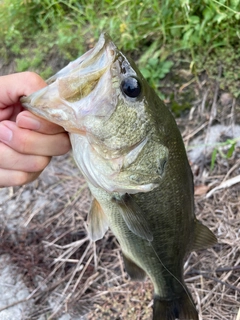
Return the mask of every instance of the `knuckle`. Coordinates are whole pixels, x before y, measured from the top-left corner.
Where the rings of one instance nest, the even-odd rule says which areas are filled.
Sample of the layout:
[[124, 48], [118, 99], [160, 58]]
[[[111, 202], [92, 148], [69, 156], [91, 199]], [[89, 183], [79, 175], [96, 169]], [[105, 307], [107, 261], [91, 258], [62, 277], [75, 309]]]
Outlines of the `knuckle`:
[[13, 185], [18, 186], [28, 183], [30, 178], [30, 174], [26, 172], [19, 171], [15, 173], [15, 176], [13, 180]]
[[34, 172], [39, 172], [43, 171], [50, 162], [51, 161], [51, 157], [38, 156], [38, 158], [37, 156], [33, 162], [32, 161], [31, 167], [31, 171]]
[[19, 172], [16, 172], [14, 177], [13, 178], [13, 183], [10, 184], [13, 186], [19, 186], [24, 185], [33, 181], [40, 175], [41, 171], [39, 172], [35, 172], [31, 173], [22, 171], [17, 171]]
[[23, 154], [27, 154], [30, 148], [31, 151], [30, 135], [26, 133], [24, 134], [18, 135], [18, 148], [19, 152]]

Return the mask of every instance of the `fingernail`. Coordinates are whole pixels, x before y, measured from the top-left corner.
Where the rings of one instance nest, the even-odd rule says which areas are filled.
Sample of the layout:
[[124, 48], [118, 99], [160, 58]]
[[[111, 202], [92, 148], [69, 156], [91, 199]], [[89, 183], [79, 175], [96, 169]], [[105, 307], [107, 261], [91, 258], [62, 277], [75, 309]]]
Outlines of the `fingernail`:
[[39, 121], [30, 117], [23, 115], [20, 116], [22, 117], [17, 118], [16, 122], [18, 126], [24, 128], [34, 130], [39, 130], [41, 125]]
[[0, 124], [0, 140], [3, 142], [10, 142], [12, 138], [13, 134], [11, 130], [9, 128], [2, 124]]

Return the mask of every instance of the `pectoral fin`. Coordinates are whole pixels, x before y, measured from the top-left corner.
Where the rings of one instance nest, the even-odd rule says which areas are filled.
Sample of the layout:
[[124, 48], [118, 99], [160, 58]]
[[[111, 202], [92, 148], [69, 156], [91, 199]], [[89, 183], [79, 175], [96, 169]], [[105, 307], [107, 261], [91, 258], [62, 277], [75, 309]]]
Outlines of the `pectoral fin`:
[[132, 280], [137, 281], [143, 281], [146, 275], [145, 271], [134, 263], [134, 262], [123, 253], [123, 258], [125, 266], [125, 268], [128, 274]]
[[131, 231], [136, 235], [148, 241], [152, 241], [153, 240], [153, 236], [148, 226], [148, 224], [145, 218], [144, 213], [134, 200], [132, 196], [128, 194], [125, 194], [119, 198], [113, 198], [112, 200], [116, 202], [119, 206], [119, 209], [126, 224]]
[[208, 247], [210, 247], [217, 243], [217, 239], [213, 233], [204, 225], [199, 221], [197, 220], [195, 220], [195, 227], [194, 236], [195, 234], [194, 241], [192, 246], [192, 250], [204, 249]]
[[88, 229], [90, 238], [94, 241], [96, 241], [102, 238], [108, 229], [108, 223], [107, 218], [98, 201], [94, 198], [91, 205], [90, 211], [89, 211], [87, 223], [88, 223]]

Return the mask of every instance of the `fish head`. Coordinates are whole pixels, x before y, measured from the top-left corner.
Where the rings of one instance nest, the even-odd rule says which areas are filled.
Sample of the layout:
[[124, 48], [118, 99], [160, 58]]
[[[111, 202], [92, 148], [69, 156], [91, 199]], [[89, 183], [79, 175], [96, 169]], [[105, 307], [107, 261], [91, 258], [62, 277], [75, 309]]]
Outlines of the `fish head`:
[[[144, 81], [137, 68], [132, 67], [133, 62], [130, 63], [128, 59], [118, 50], [108, 35], [104, 33], [101, 36], [95, 47], [90, 50], [58, 72], [46, 81], [48, 86], [26, 97], [20, 99], [25, 108], [31, 111], [35, 114], [59, 125], [63, 127], [69, 132], [92, 134], [101, 140], [107, 139], [103, 133], [105, 127], [109, 131], [110, 127], [120, 127], [123, 132], [129, 131], [132, 133], [128, 136], [124, 135], [124, 139], [129, 141], [133, 134], [138, 135], [138, 131], [142, 129], [142, 125], [145, 121], [144, 117], [140, 116], [144, 108], [144, 95], [142, 81]], [[120, 149], [124, 142], [121, 136]], [[109, 120], [114, 112], [114, 116], [109, 122]], [[111, 131], [111, 136], [115, 135]], [[139, 138], [135, 140], [138, 142]]]
[[128, 192], [132, 193], [150, 191], [158, 185], [154, 182], [162, 177], [168, 156], [168, 149], [159, 141], [157, 123], [151, 108], [151, 95], [156, 95], [150, 88], [134, 63], [123, 54], [115, 45], [107, 34], [102, 34], [96, 46], [61, 70], [52, 77], [47, 80], [48, 86], [28, 96], [21, 99], [23, 106], [35, 114], [61, 126], [70, 133], [74, 156], [77, 163], [86, 178], [93, 184], [101, 187], [110, 192]]

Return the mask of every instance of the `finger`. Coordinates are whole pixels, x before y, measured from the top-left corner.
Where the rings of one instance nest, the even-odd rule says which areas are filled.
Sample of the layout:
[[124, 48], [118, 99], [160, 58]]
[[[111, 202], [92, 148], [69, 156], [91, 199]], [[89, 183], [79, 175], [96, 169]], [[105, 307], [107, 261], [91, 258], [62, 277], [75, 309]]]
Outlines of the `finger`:
[[24, 111], [19, 113], [17, 117], [16, 122], [19, 127], [36, 131], [41, 133], [50, 134], [55, 134], [63, 132], [65, 132], [65, 130], [61, 127], [60, 126], [50, 122], [35, 115], [28, 111]]
[[41, 171], [39, 172], [31, 173], [19, 171], [9, 170], [1, 169], [0, 167], [0, 188], [2, 187], [19, 186], [33, 181], [40, 175]]
[[0, 121], [8, 119], [10, 119], [10, 117], [11, 117], [13, 113], [13, 108], [14, 110], [13, 106], [9, 107], [6, 107], [2, 109], [0, 109]]
[[18, 152], [24, 154], [35, 155], [52, 156], [61, 155], [67, 153], [71, 148], [68, 134], [65, 132], [53, 135], [48, 135], [40, 133], [26, 129], [19, 128], [14, 122], [8, 121], [2, 121], [0, 124], [0, 140], [13, 149]]
[[21, 154], [12, 149], [8, 146], [3, 143], [0, 143], [0, 155], [1, 153], [0, 162], [0, 169], [4, 169], [27, 172], [29, 173], [40, 172], [48, 165], [51, 159], [51, 157], [42, 156], [30, 155]]
[[20, 97], [23, 96], [28, 95], [46, 86], [45, 82], [40, 76], [35, 73], [31, 72], [23, 72], [21, 73], [17, 73], [0, 77], [0, 95], [1, 99], [0, 104], [0, 109], [10, 106], [18, 102]]
[[[23, 109], [22, 105], [20, 103], [16, 103], [3, 109], [0, 108], [0, 121], [7, 120], [16, 121], [16, 117]], [[1, 100], [1, 96], [0, 98]]]

